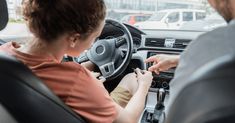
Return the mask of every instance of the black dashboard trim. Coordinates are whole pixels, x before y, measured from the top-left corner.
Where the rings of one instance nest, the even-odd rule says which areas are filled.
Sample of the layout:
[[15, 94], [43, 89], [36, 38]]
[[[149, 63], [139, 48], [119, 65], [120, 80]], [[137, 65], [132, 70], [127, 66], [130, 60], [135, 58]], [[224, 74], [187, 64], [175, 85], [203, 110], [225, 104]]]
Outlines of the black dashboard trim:
[[142, 48], [138, 48], [137, 51], [146, 50], [154, 50], [156, 52], [160, 50], [161, 51], [169, 51], [182, 52], [185, 50], [183, 49], [169, 48], [161, 48], [157, 47], [159, 48], [153, 47], [140, 47]]

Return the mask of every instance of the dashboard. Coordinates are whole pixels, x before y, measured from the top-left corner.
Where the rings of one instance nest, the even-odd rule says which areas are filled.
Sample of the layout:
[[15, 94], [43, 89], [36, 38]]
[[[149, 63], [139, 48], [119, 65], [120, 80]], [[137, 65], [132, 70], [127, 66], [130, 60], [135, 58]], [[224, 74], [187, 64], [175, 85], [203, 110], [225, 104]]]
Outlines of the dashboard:
[[[188, 31], [166, 30], [146, 30], [142, 31], [130, 25], [126, 24], [125, 23], [126, 26], [129, 30], [132, 36], [133, 42], [133, 48], [137, 51], [133, 54], [131, 62], [128, 68], [128, 69], [132, 69], [136, 67], [147, 70], [152, 64], [150, 63], [146, 64], [145, 65], [144, 60], [151, 56], [158, 54], [163, 54], [176, 55], [181, 53], [188, 45], [191, 41], [195, 39], [200, 35], [204, 33], [205, 32], [193, 31]], [[174, 77], [174, 74], [175, 68], [170, 69], [170, 70], [162, 72], [158, 75], [157, 75], [153, 73], [154, 78], [151, 87], [152, 89], [161, 88], [169, 89], [169, 84], [170, 80]], [[122, 30], [110, 24], [106, 24], [104, 29], [100, 37], [102, 39], [106, 39], [115, 38], [123, 35], [124, 34]], [[127, 50], [127, 44], [123, 44], [120, 48], [125, 50], [126, 48]], [[127, 70], [125, 71], [129, 72], [132, 70]]]

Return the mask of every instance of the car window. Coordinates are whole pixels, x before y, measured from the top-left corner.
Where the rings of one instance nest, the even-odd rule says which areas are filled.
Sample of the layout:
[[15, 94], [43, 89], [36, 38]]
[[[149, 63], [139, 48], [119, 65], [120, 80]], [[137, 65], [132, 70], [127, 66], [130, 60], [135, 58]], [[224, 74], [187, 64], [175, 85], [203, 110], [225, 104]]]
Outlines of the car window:
[[[215, 27], [217, 28], [226, 23], [218, 13], [215, 17], [214, 14], [216, 13], [214, 9], [210, 6], [207, 0], [104, 0], [107, 7], [107, 14], [106, 18], [110, 18], [118, 21], [128, 23], [133, 15], [141, 16], [142, 17], [137, 17], [134, 26], [138, 28], [143, 30], [151, 28], [156, 30], [161, 29], [168, 30], [190, 30], [205, 31], [205, 28], [208, 29], [208, 27]], [[5, 0], [7, 1], [9, 16], [9, 22], [7, 26], [4, 30], [0, 31], [0, 37], [19, 36], [31, 36], [27, 28], [24, 20], [22, 14], [23, 0]], [[172, 25], [164, 26], [166, 21], [162, 19], [165, 19], [169, 12], [171, 12], [168, 22], [173, 23], [178, 21], [181, 19], [188, 22], [181, 25], [176, 27]], [[187, 10], [195, 12], [195, 17], [192, 19], [191, 13], [187, 13]], [[185, 11], [181, 18], [181, 13], [171, 13], [173, 12], [177, 12], [180, 11]], [[148, 15], [147, 17], [141, 15]], [[157, 22], [154, 25], [153, 22]]]
[[143, 21], [145, 21], [151, 17], [149, 16], [144, 16], [143, 19]]
[[140, 16], [136, 16], [136, 21], [142, 22], [140, 21], [147, 21], [145, 20], [149, 19], [150, 16], [146, 15], [142, 15]]
[[183, 21], [193, 21], [193, 12], [183, 12]]
[[148, 21], [161, 21], [163, 17], [168, 13], [165, 12], [158, 12], [156, 13], [148, 19], [150, 20]]
[[196, 12], [196, 20], [201, 20], [205, 18], [206, 16], [206, 14], [201, 12]]
[[137, 16], [136, 15], [135, 20], [139, 22], [142, 21], [143, 21], [143, 16]]
[[179, 12], [174, 12], [170, 14], [169, 14], [167, 18], [168, 18], [168, 23], [174, 23], [179, 21], [180, 17], [180, 16]]

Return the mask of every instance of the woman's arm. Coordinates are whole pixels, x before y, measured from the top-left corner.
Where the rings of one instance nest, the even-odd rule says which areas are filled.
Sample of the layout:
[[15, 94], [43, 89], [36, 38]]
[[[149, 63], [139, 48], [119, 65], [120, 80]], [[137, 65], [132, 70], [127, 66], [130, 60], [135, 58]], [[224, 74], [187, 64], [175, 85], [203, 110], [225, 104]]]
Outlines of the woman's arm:
[[129, 102], [126, 106], [127, 107], [123, 108], [117, 104], [116, 105], [117, 111], [118, 109], [119, 114], [116, 120], [115, 119], [115, 123], [137, 123], [143, 111], [145, 104], [146, 97], [150, 86], [153, 78], [151, 72], [146, 71], [142, 74], [139, 69], [137, 70], [136, 70], [138, 82], [139, 84], [138, 88], [136, 92], [133, 96]]

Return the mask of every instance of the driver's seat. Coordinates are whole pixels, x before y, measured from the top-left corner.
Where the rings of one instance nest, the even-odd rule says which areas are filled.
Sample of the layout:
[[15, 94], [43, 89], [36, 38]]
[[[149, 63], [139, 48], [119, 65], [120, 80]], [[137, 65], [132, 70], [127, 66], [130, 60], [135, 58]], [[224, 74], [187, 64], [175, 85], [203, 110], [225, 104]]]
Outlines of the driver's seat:
[[[27, 67], [13, 57], [1, 53], [0, 56], [0, 102], [0, 110], [4, 108], [14, 119], [14, 121], [21, 123], [84, 123], [84, 121], [79, 115], [75, 113], [69, 108], [56, 96], [30, 71]], [[1, 116], [0, 121], [6, 121], [3, 116], [2, 118]]]

